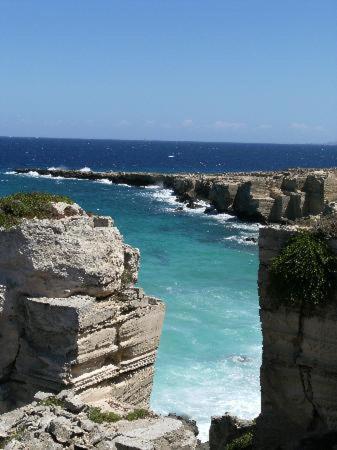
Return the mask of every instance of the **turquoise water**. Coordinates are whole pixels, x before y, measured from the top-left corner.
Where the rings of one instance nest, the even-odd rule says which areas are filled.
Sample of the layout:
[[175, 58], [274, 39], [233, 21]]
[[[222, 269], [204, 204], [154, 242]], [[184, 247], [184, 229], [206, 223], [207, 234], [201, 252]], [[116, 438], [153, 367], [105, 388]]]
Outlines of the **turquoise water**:
[[171, 412], [184, 413], [197, 420], [203, 439], [207, 438], [210, 416], [228, 411], [247, 418], [255, 417], [260, 410], [259, 369], [261, 357], [261, 339], [258, 315], [257, 284], [257, 246], [247, 242], [243, 238], [257, 235], [258, 226], [239, 222], [226, 215], [207, 216], [197, 211], [175, 211], [176, 205], [170, 192], [159, 188], [145, 189], [86, 181], [55, 179], [41, 177], [1, 174], [0, 179], [0, 196], [20, 190], [42, 190], [69, 195], [89, 211], [112, 216], [127, 242], [141, 250], [141, 266], [139, 283], [147, 293], [165, 300], [167, 308], [163, 334], [161, 339], [151, 404], [156, 411], [166, 413]]

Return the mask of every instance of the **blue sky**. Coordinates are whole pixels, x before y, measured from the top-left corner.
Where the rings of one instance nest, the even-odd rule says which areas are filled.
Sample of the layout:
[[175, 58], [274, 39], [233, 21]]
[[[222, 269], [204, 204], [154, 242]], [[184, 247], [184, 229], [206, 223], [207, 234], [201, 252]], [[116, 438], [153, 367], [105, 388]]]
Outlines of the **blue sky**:
[[324, 142], [337, 141], [337, 0], [331, 0], [8, 0], [0, 0], [0, 135], [145, 139], [235, 141], [256, 142]]

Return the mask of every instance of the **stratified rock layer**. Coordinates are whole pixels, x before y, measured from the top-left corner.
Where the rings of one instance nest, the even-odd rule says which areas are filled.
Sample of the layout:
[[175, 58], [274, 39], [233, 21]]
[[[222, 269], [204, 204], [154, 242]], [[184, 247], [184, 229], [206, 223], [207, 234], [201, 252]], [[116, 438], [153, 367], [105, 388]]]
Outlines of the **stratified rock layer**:
[[137, 406], [147, 406], [152, 386], [153, 370], [164, 314], [164, 304], [158, 300], [144, 295], [141, 289], [134, 287], [137, 278], [139, 258], [139, 251], [125, 244], [110, 218], [89, 216], [75, 204], [69, 209], [69, 205], [55, 204], [56, 218], [41, 220], [23, 220], [21, 224], [8, 230], [0, 230], [0, 410], [6, 411], [31, 401], [36, 391], [58, 392], [65, 388], [73, 390], [88, 403], [96, 403], [108, 408], [112, 400], [118, 400]]
[[[270, 282], [269, 269], [272, 258], [276, 257], [292, 235], [298, 231], [295, 227], [283, 228], [261, 228], [259, 241], [260, 253], [259, 285], [260, 301], [260, 314], [263, 337], [263, 357], [261, 371], [261, 414], [257, 422], [256, 437], [256, 448], [261, 449], [275, 449], [332, 448], [331, 443], [337, 444], [337, 364], [336, 358], [337, 338], [337, 307], [334, 301], [323, 308], [314, 311], [309, 315], [293, 307], [285, 307], [272, 300], [270, 293]], [[333, 250], [337, 251], [337, 242], [333, 240], [329, 242]]]
[[237, 216], [243, 219], [265, 222], [283, 223], [312, 215], [320, 214], [331, 207], [332, 203], [337, 201], [337, 169], [291, 169], [286, 171], [274, 172], [228, 173], [208, 175], [198, 174], [129, 173], [125, 172], [86, 172], [73, 170], [45, 169], [18, 169], [16, 173], [26, 173], [33, 171], [49, 176], [95, 180], [107, 179], [114, 183], [125, 183], [136, 186], [161, 185], [172, 190], [179, 201], [184, 202], [190, 207], [194, 207], [197, 200], [203, 200], [209, 202], [215, 210], [221, 213], [226, 212]]

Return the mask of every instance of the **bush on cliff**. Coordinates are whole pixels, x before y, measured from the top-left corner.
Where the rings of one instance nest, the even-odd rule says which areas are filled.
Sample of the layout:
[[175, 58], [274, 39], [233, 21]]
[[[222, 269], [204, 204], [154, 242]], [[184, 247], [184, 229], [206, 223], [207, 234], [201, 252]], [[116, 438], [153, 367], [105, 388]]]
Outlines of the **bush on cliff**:
[[130, 421], [132, 421], [145, 418], [149, 416], [149, 412], [144, 409], [136, 409], [132, 411], [127, 414], [122, 416], [113, 412], [109, 412], [103, 411], [98, 407], [90, 407], [87, 414], [89, 419], [94, 422], [99, 424], [106, 423], [111, 423], [116, 422], [123, 419]]
[[248, 450], [252, 449], [253, 441], [253, 433], [250, 431], [235, 439], [231, 442], [225, 446], [225, 450], [244, 450], [242, 449]]
[[281, 252], [272, 262], [270, 271], [271, 279], [271, 289], [273, 297], [276, 298], [283, 303], [299, 307], [320, 305], [327, 302], [330, 298], [332, 285], [334, 278], [336, 268], [337, 260], [329, 246], [325, 237], [322, 233], [314, 233], [307, 231], [298, 234], [291, 238], [287, 245], [283, 248]]
[[52, 202], [62, 202], [72, 204], [72, 200], [66, 196], [56, 195], [40, 192], [32, 192], [30, 193], [18, 193], [0, 198], [0, 227], [3, 227], [7, 229], [20, 223], [20, 220], [24, 218], [31, 219], [36, 218], [41, 219], [52, 218]]

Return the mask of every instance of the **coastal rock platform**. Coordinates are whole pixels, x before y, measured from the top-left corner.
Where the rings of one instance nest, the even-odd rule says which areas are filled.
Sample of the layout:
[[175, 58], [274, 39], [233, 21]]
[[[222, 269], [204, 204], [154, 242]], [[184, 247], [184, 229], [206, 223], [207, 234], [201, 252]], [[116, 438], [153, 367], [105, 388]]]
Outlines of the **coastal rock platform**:
[[242, 219], [266, 223], [288, 223], [301, 218], [328, 212], [335, 208], [337, 200], [337, 169], [291, 169], [284, 171], [264, 172], [209, 174], [188, 174], [178, 173], [174, 174], [135, 172], [98, 172], [78, 170], [48, 169], [25, 168], [15, 170], [19, 174], [34, 172], [46, 176], [93, 180], [108, 180], [116, 184], [126, 184], [137, 187], [156, 185], [171, 189], [178, 201], [185, 203], [189, 207], [194, 208], [199, 200], [207, 201], [210, 206], [205, 212], [229, 213]]

